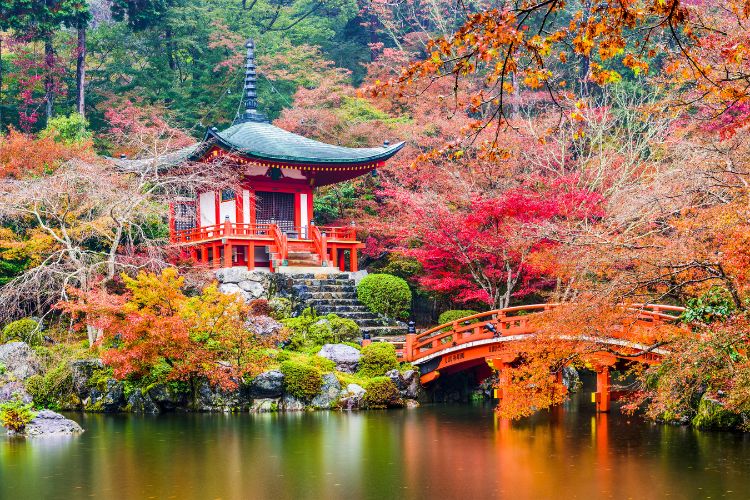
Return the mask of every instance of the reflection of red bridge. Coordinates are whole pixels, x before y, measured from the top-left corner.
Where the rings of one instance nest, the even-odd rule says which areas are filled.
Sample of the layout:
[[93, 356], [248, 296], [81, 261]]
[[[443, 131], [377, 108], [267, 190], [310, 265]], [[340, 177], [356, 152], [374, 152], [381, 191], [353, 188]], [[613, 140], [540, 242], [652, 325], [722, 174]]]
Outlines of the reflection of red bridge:
[[[372, 341], [386, 341], [395, 344], [400, 359], [419, 366], [422, 384], [428, 384], [442, 375], [488, 366], [500, 372], [500, 397], [502, 397], [503, 369], [517, 360], [518, 353], [513, 347], [513, 343], [535, 334], [531, 319], [548, 310], [555, 308], [559, 304], [542, 304], [507, 308], [490, 311], [459, 319], [419, 333], [409, 334], [402, 340], [378, 338]], [[590, 364], [597, 374], [597, 392], [595, 398], [598, 411], [608, 411], [610, 399], [610, 370], [625, 356], [628, 361], [647, 363], [658, 363], [666, 351], [629, 340], [633, 327], [652, 328], [666, 321], [674, 321], [678, 316], [669, 313], [680, 313], [685, 309], [677, 306], [646, 304], [633, 304], [623, 307], [634, 320], [619, 328], [613, 328], [611, 336], [586, 339], [602, 346], [602, 350], [590, 356]], [[620, 357], [611, 352], [616, 350]]]

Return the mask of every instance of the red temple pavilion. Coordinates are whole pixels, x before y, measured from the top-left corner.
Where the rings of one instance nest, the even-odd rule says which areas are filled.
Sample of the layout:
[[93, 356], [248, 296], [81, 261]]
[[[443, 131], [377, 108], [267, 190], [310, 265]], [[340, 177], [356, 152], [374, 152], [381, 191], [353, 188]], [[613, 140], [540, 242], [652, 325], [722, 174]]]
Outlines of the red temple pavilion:
[[247, 55], [244, 91], [244, 111], [229, 128], [221, 131], [213, 127], [207, 130], [204, 139], [189, 155], [188, 160], [208, 162], [220, 161], [229, 168], [241, 169], [242, 179], [239, 188], [200, 192], [195, 199], [179, 198], [170, 206], [170, 240], [196, 260], [217, 267], [245, 266], [249, 269], [267, 268], [271, 271], [303, 267], [324, 267], [346, 271], [357, 271], [357, 250], [364, 246], [357, 238], [355, 226], [323, 227], [314, 224], [313, 202], [314, 188], [349, 180], [368, 173], [381, 166], [403, 147], [403, 143], [370, 148], [351, 148], [323, 143], [287, 131], [270, 124], [265, 116], [257, 110], [256, 79], [253, 41], [246, 43]]

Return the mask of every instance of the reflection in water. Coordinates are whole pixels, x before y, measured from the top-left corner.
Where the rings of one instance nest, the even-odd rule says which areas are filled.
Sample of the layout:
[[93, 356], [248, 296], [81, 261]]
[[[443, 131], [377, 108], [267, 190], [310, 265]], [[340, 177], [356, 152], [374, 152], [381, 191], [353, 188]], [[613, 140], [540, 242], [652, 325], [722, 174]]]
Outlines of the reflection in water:
[[0, 437], [0, 499], [51, 498], [280, 498], [663, 498], [750, 497], [750, 438], [738, 434], [698, 432], [690, 429], [655, 425], [619, 415], [595, 415], [590, 405], [571, 403], [564, 407], [514, 424], [496, 418], [490, 407], [428, 407], [416, 410], [360, 413], [317, 413], [274, 415], [163, 415], [158, 417], [73, 415], [88, 431], [78, 438], [21, 440]]

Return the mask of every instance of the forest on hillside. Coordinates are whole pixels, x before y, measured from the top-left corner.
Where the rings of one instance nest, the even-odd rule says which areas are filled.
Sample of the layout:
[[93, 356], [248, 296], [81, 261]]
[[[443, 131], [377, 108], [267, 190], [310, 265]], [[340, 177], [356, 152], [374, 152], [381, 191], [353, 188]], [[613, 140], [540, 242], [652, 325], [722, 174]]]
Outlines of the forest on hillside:
[[[407, 146], [377, 174], [320, 189], [315, 202], [316, 222], [358, 224], [367, 268], [405, 278], [422, 303], [441, 309], [481, 310], [544, 302], [568, 304], [545, 316], [540, 336], [525, 347], [529, 361], [515, 368], [518, 390], [500, 404], [505, 415], [517, 416], [561, 402], [561, 392], [539, 390], [531, 400], [524, 388], [550, 386], [549, 372], [571, 363], [585, 363], [593, 344], [559, 337], [560, 324], [590, 340], [606, 335], [607, 327], [623, 320], [620, 305], [655, 302], [689, 307], [682, 321], [703, 335], [685, 337], [677, 326], [643, 336], [645, 354], [668, 344], [675, 354], [664, 366], [637, 372], [642, 382], [632, 408], [649, 401], [651, 416], [691, 416], [701, 395], [709, 393], [736, 414], [750, 411], [750, 362], [747, 357], [750, 254], [750, 139], [750, 1], [644, 0], [614, 3], [601, 0], [485, 0], [458, 2], [451, 0], [97, 0], [1, 0], [0, 5], [0, 280], [0, 322], [33, 316], [61, 325], [65, 335], [73, 335], [72, 316], [101, 312], [99, 307], [126, 293], [121, 282], [143, 271], [158, 272], [177, 261], [166, 242], [168, 200], [211, 186], [230, 186], [237, 180], [205, 165], [186, 165], [178, 177], [154, 168], [124, 173], [110, 158], [156, 159], [198, 141], [209, 127], [229, 125], [241, 109], [245, 40], [255, 39], [260, 107], [281, 128], [332, 144], [365, 148], [403, 139]], [[192, 262], [178, 262], [188, 289], [205, 278]]]

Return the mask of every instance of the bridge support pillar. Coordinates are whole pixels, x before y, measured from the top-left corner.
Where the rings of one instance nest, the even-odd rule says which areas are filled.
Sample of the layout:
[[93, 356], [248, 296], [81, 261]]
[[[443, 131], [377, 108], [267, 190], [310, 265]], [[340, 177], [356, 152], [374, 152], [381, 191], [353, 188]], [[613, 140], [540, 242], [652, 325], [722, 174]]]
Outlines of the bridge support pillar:
[[610, 368], [607, 366], [599, 368], [596, 372], [597, 376], [597, 391], [592, 396], [593, 401], [596, 403], [596, 412], [609, 412], [611, 399], [611, 381]]

